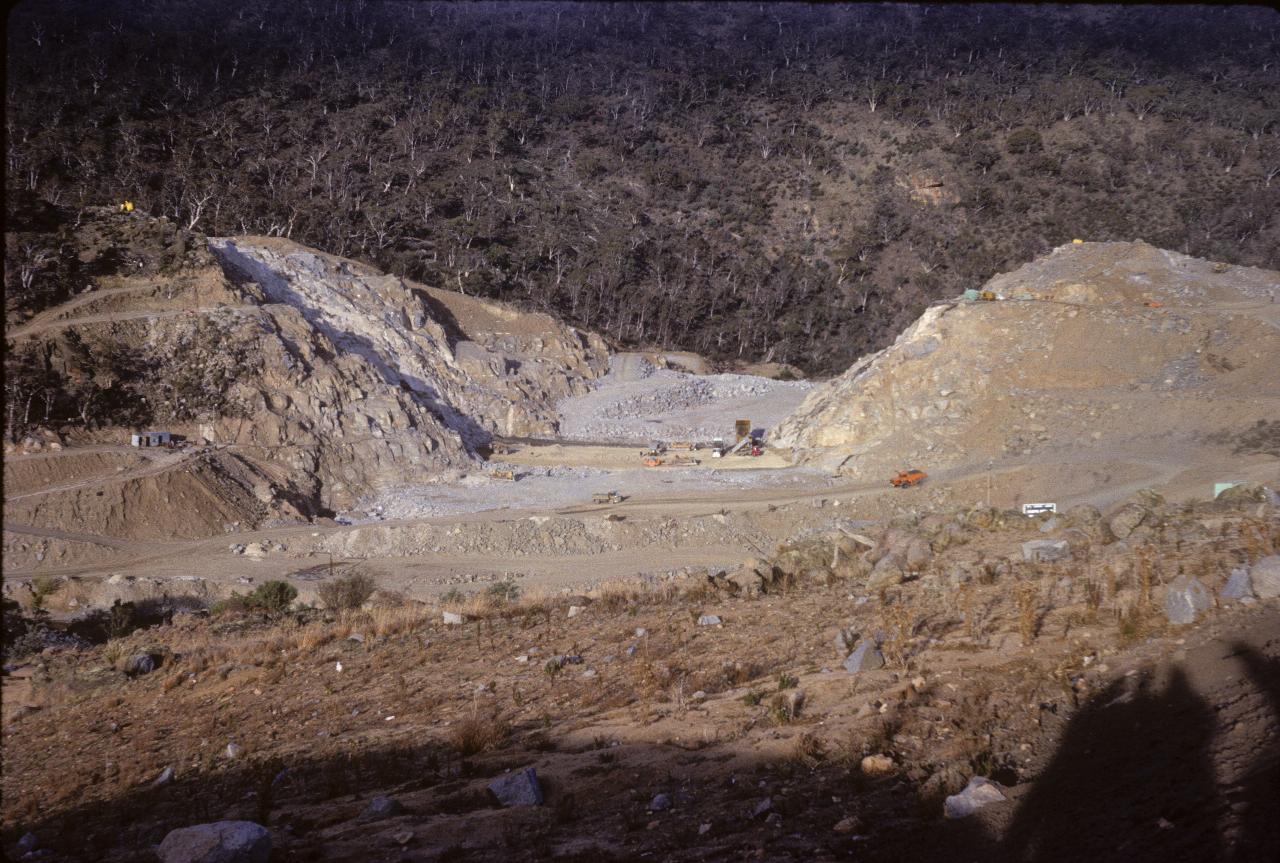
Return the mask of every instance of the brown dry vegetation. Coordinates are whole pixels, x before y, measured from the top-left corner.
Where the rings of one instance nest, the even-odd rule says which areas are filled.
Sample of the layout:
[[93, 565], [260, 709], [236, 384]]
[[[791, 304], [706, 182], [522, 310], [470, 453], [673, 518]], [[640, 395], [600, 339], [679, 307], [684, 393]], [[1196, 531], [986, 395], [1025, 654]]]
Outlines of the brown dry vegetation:
[[[860, 821], [859, 853], [886, 860], [914, 846], [926, 859], [955, 835], [938, 833], [940, 800], [976, 774], [994, 776], [1015, 792], [1033, 789], [1077, 710], [1154, 668], [1175, 645], [1276, 628], [1274, 607], [1223, 607], [1197, 628], [1169, 627], [1159, 610], [1164, 585], [1182, 572], [1194, 574], [1215, 594], [1231, 568], [1276, 551], [1280, 529], [1273, 510], [1250, 501], [1169, 506], [1148, 495], [1146, 521], [1121, 543], [1086, 511], [1068, 515], [1071, 559], [1051, 564], [1024, 563], [1017, 544], [1041, 536], [1036, 522], [999, 510], [940, 513], [897, 520], [873, 536], [877, 550], [855, 544], [830, 567], [841, 533], [813, 533], [780, 547], [766, 564], [762, 592], [748, 592], [714, 573], [655, 585], [611, 584], [595, 597], [474, 595], [455, 605], [470, 617], [463, 626], [442, 626], [437, 609], [415, 602], [334, 613], [303, 611], [277, 623], [255, 615], [187, 616], [87, 651], [39, 656], [29, 670], [28, 708], [5, 720], [5, 838], [32, 827], [62, 854], [130, 860], [176, 825], [223, 817], [253, 817], [271, 826], [282, 859], [369, 860], [370, 847], [400, 847], [391, 835], [408, 829], [408, 859], [456, 859], [500, 852], [516, 860], [568, 855], [590, 835], [596, 859], [628, 859], [644, 852], [671, 859], [845, 855], [856, 842], [831, 826], [853, 816]], [[492, 809], [483, 786], [502, 769], [536, 764], [549, 800], [542, 810]], [[921, 539], [938, 550], [910, 576], [867, 592], [869, 560]], [[884, 670], [848, 676], [832, 638], [841, 629], [879, 638], [888, 664]], [[382, 832], [350, 825], [372, 793], [395, 793], [410, 811]], [[114, 668], [140, 649], [163, 658], [159, 671], [129, 682]], [[657, 792], [688, 795], [654, 830], [645, 804]], [[784, 831], [749, 815], [763, 797], [771, 797]], [[1264, 721], [1241, 736], [1266, 749], [1277, 737]], [[1182, 837], [1154, 847], [1198, 851], [1208, 847]], [[888, 756], [892, 769], [867, 773], [862, 758]], [[172, 786], [148, 787], [166, 765], [178, 771]], [[704, 612], [721, 615], [723, 626], [697, 626]], [[234, 761], [223, 752], [230, 741], [244, 748]], [[569, 604], [586, 604], [585, 612], [568, 619]]]

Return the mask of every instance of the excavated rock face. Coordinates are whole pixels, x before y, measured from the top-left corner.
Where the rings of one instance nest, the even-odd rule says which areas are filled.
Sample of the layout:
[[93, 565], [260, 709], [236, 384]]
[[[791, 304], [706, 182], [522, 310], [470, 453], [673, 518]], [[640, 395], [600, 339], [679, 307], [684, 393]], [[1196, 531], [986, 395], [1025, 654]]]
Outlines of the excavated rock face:
[[1280, 354], [1280, 334], [1274, 297], [1280, 296], [1280, 273], [1203, 262], [1136, 242], [1067, 245], [1015, 272], [994, 277], [986, 286], [1002, 300], [949, 302], [933, 306], [889, 348], [860, 360], [844, 374], [814, 392], [773, 434], [772, 443], [793, 448], [802, 457], [862, 476], [908, 467], [942, 468], [1010, 455], [1028, 456], [1049, 445], [1087, 448], [1107, 443], [1134, 444], [1164, 438], [1175, 428], [1188, 439], [1213, 429], [1250, 425], [1267, 414], [1267, 400], [1280, 395], [1280, 383], [1269, 360]]
[[[553, 435], [557, 400], [587, 392], [589, 381], [608, 370], [608, 350], [600, 339], [561, 325], [551, 318], [416, 285], [276, 238], [211, 239], [185, 235], [163, 270], [102, 274], [91, 290], [41, 312], [5, 333], [11, 341], [32, 351], [54, 373], [67, 381], [96, 380], [116, 407], [73, 430], [74, 444], [125, 444], [142, 423], [211, 448], [132, 453], [118, 465], [80, 465], [97, 479], [66, 471], [68, 482], [42, 481], [58, 475], [57, 451], [6, 485], [5, 521], [42, 529], [74, 524], [88, 535], [131, 538], [193, 537], [330, 514], [383, 487], [437, 481], [475, 463], [475, 448], [496, 435]], [[101, 212], [83, 239], [86, 258], [105, 248], [120, 258], [138, 232], [165, 233], [156, 221]], [[26, 545], [33, 566], [49, 559], [70, 560], [84, 543], [72, 536], [47, 551], [6, 533], [6, 550]]]
[[225, 267], [257, 284], [267, 303], [291, 306], [313, 332], [330, 341], [342, 355], [355, 355], [384, 382], [430, 410], [470, 448], [486, 443], [492, 435], [547, 436], [557, 432], [556, 400], [587, 391], [587, 382], [607, 370], [607, 349], [598, 337], [585, 336], [545, 315], [523, 313], [500, 305], [428, 288], [287, 242], [268, 238], [211, 239], [211, 247]]

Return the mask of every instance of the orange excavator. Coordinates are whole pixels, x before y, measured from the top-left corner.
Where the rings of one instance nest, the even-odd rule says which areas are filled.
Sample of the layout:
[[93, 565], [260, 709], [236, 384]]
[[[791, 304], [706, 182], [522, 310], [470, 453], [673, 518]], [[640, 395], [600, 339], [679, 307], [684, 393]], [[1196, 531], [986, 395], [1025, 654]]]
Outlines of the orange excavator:
[[926, 472], [916, 469], [909, 469], [900, 472], [890, 480], [891, 485], [896, 488], [904, 488], [917, 485], [923, 481], [927, 476]]

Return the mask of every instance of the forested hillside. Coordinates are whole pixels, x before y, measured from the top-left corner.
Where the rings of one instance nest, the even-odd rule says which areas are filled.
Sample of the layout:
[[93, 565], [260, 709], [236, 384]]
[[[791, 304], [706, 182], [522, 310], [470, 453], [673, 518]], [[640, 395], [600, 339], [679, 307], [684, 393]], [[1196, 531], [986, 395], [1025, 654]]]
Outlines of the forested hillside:
[[127, 199], [198, 234], [277, 234], [431, 283], [553, 312], [622, 344], [654, 344], [700, 351], [720, 360], [773, 359], [829, 374], [888, 341], [932, 299], [960, 292], [1076, 236], [1092, 240], [1135, 239], [1217, 260], [1280, 267], [1280, 17], [1265, 8], [932, 7], [736, 4], [249, 2], [102, 0], [23, 4], [12, 15], [8, 34], [6, 308], [10, 324], [85, 287], [72, 248], [55, 233], [84, 207]]

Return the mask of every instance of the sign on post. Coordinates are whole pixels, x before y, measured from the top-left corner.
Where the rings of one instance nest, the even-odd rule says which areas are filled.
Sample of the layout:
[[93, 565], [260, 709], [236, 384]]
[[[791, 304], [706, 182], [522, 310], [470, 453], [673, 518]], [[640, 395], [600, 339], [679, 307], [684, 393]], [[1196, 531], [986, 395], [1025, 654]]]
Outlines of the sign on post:
[[1043, 503], [1028, 503], [1022, 505], [1022, 513], [1026, 516], [1035, 516], [1044, 513], [1056, 513], [1056, 503], [1048, 502]]

